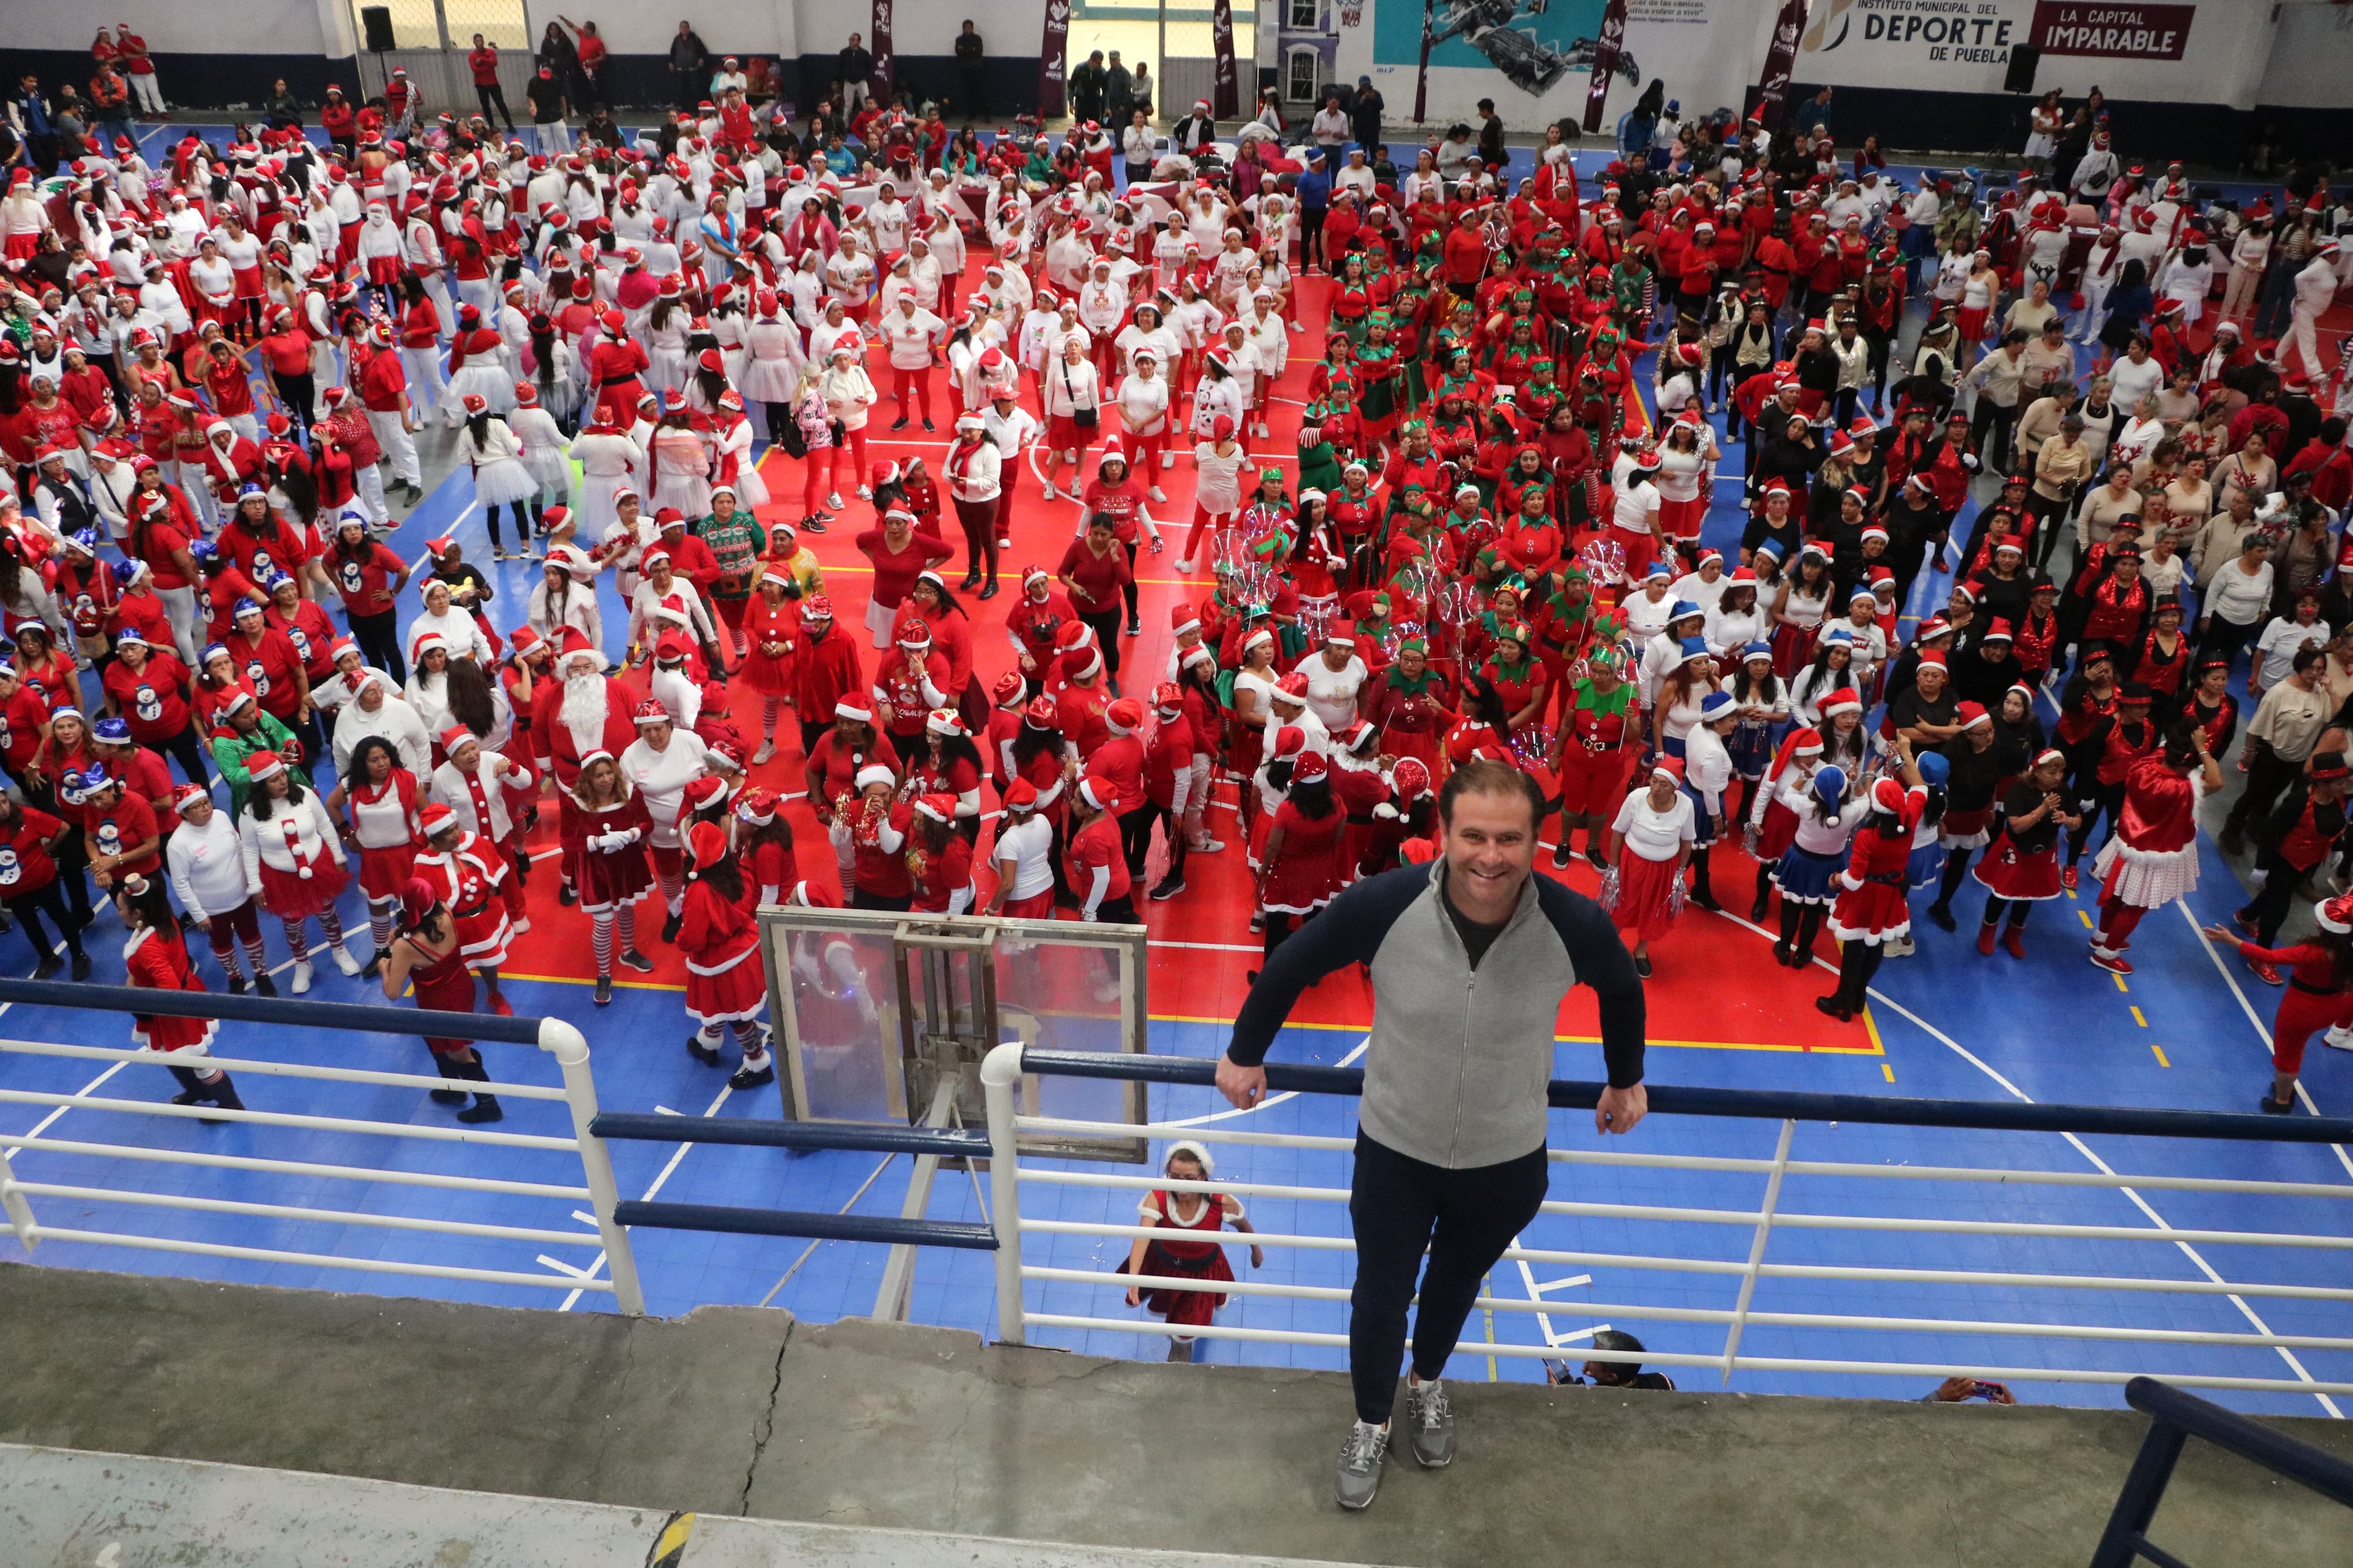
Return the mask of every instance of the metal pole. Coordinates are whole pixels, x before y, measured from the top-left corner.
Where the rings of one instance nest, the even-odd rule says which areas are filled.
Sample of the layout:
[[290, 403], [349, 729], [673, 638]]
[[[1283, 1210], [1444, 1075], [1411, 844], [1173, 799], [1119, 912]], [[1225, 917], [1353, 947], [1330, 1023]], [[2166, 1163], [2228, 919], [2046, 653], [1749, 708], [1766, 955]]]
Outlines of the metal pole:
[[0, 1211], [4, 1211], [20, 1244], [29, 1255], [37, 1246], [37, 1222], [13, 1176], [11, 1167], [0, 1160]]
[[[1165, 80], [1167, 66], [1167, 0], [1160, 0], [1157, 11], [1157, 57], [1155, 63], [1159, 66]], [[1163, 94], [1155, 88], [1155, 119], [1165, 105], [1157, 101]]]
[[1022, 1047], [1015, 1043], [997, 1046], [987, 1055], [981, 1068], [991, 1145], [991, 1222], [998, 1241], [996, 1256], [999, 1337], [1005, 1343], [1025, 1343], [1026, 1313], [1022, 1296], [1020, 1222], [1018, 1192], [1018, 1163], [1014, 1090], [1022, 1076]]
[[1722, 1376], [1728, 1385], [1771, 1229], [1796, 1125], [1795, 1120], [1783, 1121], [1756, 1231], [1739, 1291], [1722, 1360]]
[[[872, 1316], [886, 1322], [906, 1320], [917, 1253], [915, 1243], [894, 1245], [888, 1255]], [[936, 1153], [916, 1156], [902, 1210], [902, 1217], [914, 1221], [925, 1215], [941, 1157]], [[938, 1079], [924, 1126], [937, 1129], [951, 1126], [961, 1079], [955, 1074], [944, 1074]]]
[[452, 49], [452, 44], [445, 0], [433, 0], [433, 9], [439, 47], [444, 53]]
[[541, 1024], [540, 1047], [554, 1056], [562, 1072], [566, 1100], [575, 1127], [585, 1177], [613, 1281], [617, 1309], [625, 1315], [644, 1316], [646, 1310], [628, 1232], [614, 1219], [618, 1195], [607, 1142], [591, 1130], [599, 1110], [586, 1041], [576, 1026], [551, 1017]]

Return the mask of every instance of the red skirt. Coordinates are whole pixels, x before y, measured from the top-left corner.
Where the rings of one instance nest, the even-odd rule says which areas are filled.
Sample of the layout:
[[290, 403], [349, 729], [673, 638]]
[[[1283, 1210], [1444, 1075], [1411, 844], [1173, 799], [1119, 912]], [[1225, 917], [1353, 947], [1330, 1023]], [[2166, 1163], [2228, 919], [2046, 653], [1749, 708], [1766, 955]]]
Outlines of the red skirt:
[[1767, 866], [1776, 866], [1793, 843], [1799, 820], [1795, 812], [1778, 800], [1767, 802], [1759, 827], [1756, 858]]
[[259, 266], [248, 269], [233, 269], [235, 298], [238, 300], [259, 299], [264, 297], [265, 291], [262, 269]]
[[1619, 898], [1611, 912], [1614, 925], [1622, 931], [1632, 931], [1638, 942], [1652, 942], [1671, 931], [1676, 917], [1670, 908], [1670, 896], [1680, 873], [1677, 859], [1651, 860], [1628, 850], [1620, 858], [1620, 883]]
[[187, 1048], [208, 1049], [216, 1035], [217, 1023], [213, 1019], [164, 1016], [134, 1015], [131, 1034], [135, 1041], [150, 1049], [166, 1051]]
[[259, 866], [262, 908], [275, 917], [290, 921], [312, 918], [333, 908], [337, 899], [351, 879], [347, 869], [322, 857], [307, 879], [295, 873], [280, 870], [265, 862]]
[[1624, 796], [1629, 765], [1628, 753], [1621, 748], [1594, 753], [1579, 742], [1572, 741], [1564, 751], [1558, 783], [1560, 811], [1570, 816], [1612, 817]]
[[[452, 964], [446, 972], [429, 974], [423, 971], [411, 971], [413, 994], [420, 1010], [473, 1014], [476, 1001], [475, 980], [470, 969]], [[450, 1055], [470, 1047], [472, 1040], [427, 1036], [425, 1039], [429, 1050], [437, 1056]]]
[[5, 237], [5, 258], [11, 260], [28, 260], [37, 254], [39, 237], [38, 233], [10, 233]]
[[1957, 311], [1957, 325], [1960, 341], [1969, 342], [1982, 342], [1986, 335], [1989, 311], [1983, 309], [1975, 309], [1963, 306]]
[[388, 287], [398, 284], [402, 270], [401, 258], [396, 256], [377, 256], [368, 258], [366, 269], [368, 281], [372, 285]]
[[508, 943], [512, 933], [507, 910], [502, 900], [487, 901], [481, 911], [471, 915], [453, 915], [462, 954], [469, 968], [494, 968], [506, 962]]
[[[1339, 888], [1332, 849], [1303, 851], [1286, 848], [1268, 873], [1261, 908], [1271, 912], [1304, 915], [1324, 908]], [[1264, 830], [1271, 827], [1271, 814], [1261, 813], [1253, 829], [1253, 858], [1257, 858]]]
[[1001, 917], [1011, 919], [1048, 920], [1053, 918], [1054, 890], [1050, 887], [1035, 895], [1021, 899], [1008, 899], [1000, 911]]
[[687, 965], [685, 1012], [703, 1025], [753, 1019], [764, 1013], [766, 1005], [765, 976], [756, 945], [745, 947], [740, 956], [714, 973], [703, 973], [691, 959]]
[[765, 654], [755, 645], [750, 647], [731, 680], [765, 696], [781, 698], [792, 695], [792, 655], [774, 657]]
[[2005, 834], [1975, 867], [1972, 873], [1992, 897], [2009, 900], [2041, 901], [2057, 898], [2063, 889], [2055, 846], [2032, 855], [2022, 854]]
[[1800, 668], [1810, 662], [1815, 651], [1820, 635], [1820, 627], [1802, 627], [1784, 622], [1776, 627], [1772, 639], [1774, 671], [1785, 681], [1790, 680]]
[[1972, 811], [1958, 812], [1948, 810], [1941, 820], [1941, 843], [1947, 847], [1979, 847], [1987, 844], [1989, 837], [1988, 827], [1993, 814], [1989, 805]]
[[[1142, 1273], [1230, 1283], [1235, 1279], [1222, 1246], [1208, 1246], [1206, 1258], [1183, 1258], [1167, 1246], [1156, 1240], [1148, 1242]], [[1208, 1324], [1229, 1298], [1224, 1293], [1157, 1288], [1145, 1291], [1143, 1306], [1173, 1325], [1200, 1326]]]
[[565, 847], [565, 865], [583, 908], [593, 910], [633, 900], [654, 884], [642, 843], [610, 854], [590, 850], [585, 845]]
[[1709, 498], [1704, 494], [1686, 500], [1662, 500], [1660, 507], [1662, 529], [1672, 540], [1695, 540], [1699, 535], [1707, 512]]
[[1868, 880], [1861, 889], [1841, 888], [1826, 924], [1832, 937], [1839, 942], [1858, 941], [1873, 945], [1894, 941], [1907, 935], [1910, 922], [1906, 889], [1901, 886]]
[[1047, 444], [1050, 450], [1063, 452], [1084, 449], [1099, 437], [1102, 425], [1090, 428], [1082, 428], [1067, 415], [1056, 415], [1050, 419]]
[[405, 884], [414, 874], [415, 847], [409, 843], [387, 847], [362, 847], [359, 852], [359, 883], [365, 896], [374, 902], [397, 900]]

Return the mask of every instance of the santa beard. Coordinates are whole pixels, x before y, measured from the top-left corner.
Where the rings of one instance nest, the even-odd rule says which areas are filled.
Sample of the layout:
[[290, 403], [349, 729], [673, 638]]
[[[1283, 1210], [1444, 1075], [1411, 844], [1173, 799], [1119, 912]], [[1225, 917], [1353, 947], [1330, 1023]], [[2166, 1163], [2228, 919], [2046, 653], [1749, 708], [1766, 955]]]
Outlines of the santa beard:
[[566, 676], [559, 716], [574, 743], [575, 755], [584, 757], [602, 748], [609, 705], [608, 681], [601, 672], [586, 670]]

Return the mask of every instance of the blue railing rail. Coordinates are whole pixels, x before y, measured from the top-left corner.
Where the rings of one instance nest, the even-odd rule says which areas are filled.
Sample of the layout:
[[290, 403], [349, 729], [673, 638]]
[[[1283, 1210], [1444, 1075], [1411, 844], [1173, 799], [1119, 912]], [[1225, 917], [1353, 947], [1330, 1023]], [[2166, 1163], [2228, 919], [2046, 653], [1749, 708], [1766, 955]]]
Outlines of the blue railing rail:
[[[988, 1136], [979, 1130], [919, 1128], [888, 1123], [770, 1121], [743, 1118], [689, 1117], [603, 1111], [589, 1124], [593, 1132], [606, 1140], [708, 1143], [776, 1148], [798, 1152], [830, 1151], [987, 1159], [991, 1150]], [[987, 1225], [827, 1212], [626, 1200], [615, 1205], [616, 1222], [629, 1226], [995, 1251], [997, 1238]]]
[[2091, 1563], [2091, 1568], [2125, 1568], [2143, 1558], [2162, 1568], [2186, 1568], [2181, 1560], [2148, 1541], [2147, 1535], [2188, 1437], [2195, 1436], [2353, 1509], [2353, 1464], [2234, 1412], [2151, 1378], [2137, 1376], [2125, 1386], [2128, 1405], [2151, 1415], [2152, 1423], [2120, 1492], [2117, 1503]]
[[[1986, 1101], [1739, 1089], [1653, 1084], [1647, 1090], [1651, 1113], [1985, 1130], [2313, 1143], [2353, 1142], [2353, 1120], [2007, 1101]], [[1208, 1087], [1214, 1084], [1216, 1060], [1199, 1058], [1024, 1049], [1021, 1059], [1024, 1072]], [[1270, 1090], [1354, 1097], [1362, 1092], [1362, 1068], [1265, 1063]], [[1548, 1103], [1558, 1109], [1592, 1109], [1606, 1086], [1598, 1081], [1555, 1079], [1549, 1084]]]
[[209, 1018], [280, 1026], [456, 1038], [539, 1046], [543, 1020], [533, 1017], [455, 1013], [406, 1007], [231, 994], [220, 992], [182, 992], [60, 982], [0, 978], [0, 1003], [157, 1016]]

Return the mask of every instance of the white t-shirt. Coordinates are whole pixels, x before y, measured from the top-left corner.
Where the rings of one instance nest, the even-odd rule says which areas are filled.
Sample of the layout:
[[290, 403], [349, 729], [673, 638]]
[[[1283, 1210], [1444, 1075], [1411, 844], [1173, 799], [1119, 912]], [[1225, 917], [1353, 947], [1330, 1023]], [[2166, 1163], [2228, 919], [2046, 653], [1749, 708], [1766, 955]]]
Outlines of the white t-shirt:
[[1678, 791], [1670, 808], [1662, 813], [1651, 808], [1647, 788], [1625, 797], [1611, 826], [1624, 838], [1629, 852], [1649, 861], [1665, 861], [1676, 858], [1682, 844], [1695, 839], [1694, 807], [1689, 796]]
[[1015, 862], [1011, 883], [1005, 896], [1009, 900], [1028, 899], [1046, 890], [1053, 882], [1051, 855], [1052, 826], [1043, 816], [1034, 816], [1025, 823], [1003, 826], [998, 830], [991, 859]]
[[1363, 660], [1352, 654], [1341, 670], [1332, 670], [1320, 652], [1306, 658], [1297, 668], [1307, 679], [1306, 705], [1329, 732], [1339, 732], [1356, 721], [1357, 693], [1368, 673]]
[[1648, 536], [1651, 527], [1651, 519], [1658, 510], [1662, 498], [1657, 486], [1647, 479], [1639, 479], [1630, 485], [1620, 487], [1615, 496], [1613, 523], [1618, 529]]
[[1219, 515], [1238, 512], [1241, 504], [1241, 472], [1250, 464], [1250, 457], [1238, 440], [1229, 455], [1219, 456], [1214, 443], [1206, 441], [1198, 444], [1193, 451], [1198, 468], [1196, 490], [1197, 503], [1208, 514]]

